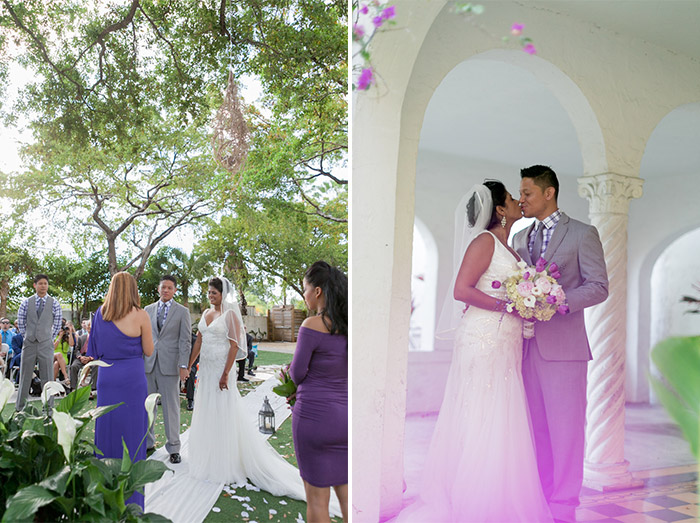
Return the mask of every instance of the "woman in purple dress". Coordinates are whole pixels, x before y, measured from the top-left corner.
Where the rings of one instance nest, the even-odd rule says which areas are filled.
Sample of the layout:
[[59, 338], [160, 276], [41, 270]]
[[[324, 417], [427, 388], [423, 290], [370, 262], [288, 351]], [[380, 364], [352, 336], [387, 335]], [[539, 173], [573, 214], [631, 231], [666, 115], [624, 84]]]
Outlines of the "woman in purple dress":
[[[141, 307], [136, 281], [130, 273], [120, 272], [113, 276], [103, 304], [94, 316], [88, 342], [88, 355], [112, 365], [99, 369], [97, 384], [97, 406], [111, 405], [123, 402], [124, 404], [96, 420], [95, 443], [106, 458], [123, 458], [122, 437], [126, 444], [133, 462], [146, 459], [146, 445], [140, 445], [147, 430], [148, 417], [144, 404], [147, 394], [147, 384], [144, 367], [143, 355], [151, 355], [154, 347], [149, 316]], [[143, 494], [136, 492], [125, 502], [139, 504], [143, 510]]]
[[292, 429], [297, 460], [307, 496], [307, 520], [317, 522], [330, 520], [328, 511], [331, 485], [339, 498], [344, 521], [348, 520], [348, 402], [347, 276], [339, 270], [322, 261], [317, 261], [307, 271], [304, 278], [304, 298], [309, 309], [317, 311], [317, 315], [307, 318], [300, 328], [295, 352], [290, 368], [290, 376], [297, 385], [296, 402], [293, 409]]

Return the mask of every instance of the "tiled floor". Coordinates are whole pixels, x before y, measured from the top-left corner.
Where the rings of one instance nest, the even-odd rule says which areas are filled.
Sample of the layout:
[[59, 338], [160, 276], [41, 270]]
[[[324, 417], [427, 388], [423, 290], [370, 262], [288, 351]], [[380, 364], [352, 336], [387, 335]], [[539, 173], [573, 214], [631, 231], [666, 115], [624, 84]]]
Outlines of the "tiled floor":
[[698, 516], [698, 474], [696, 465], [687, 465], [644, 471], [633, 472], [633, 477], [644, 480], [644, 486], [640, 488], [615, 492], [603, 493], [584, 488], [581, 494], [581, 504], [577, 511], [577, 520], [583, 522], [624, 522], [628, 523], [655, 522], [695, 521]]
[[[625, 457], [630, 463], [629, 469], [633, 476], [645, 483], [640, 488], [603, 493], [583, 487], [577, 515], [577, 521], [594, 522], [650, 523], [700, 520], [698, 508], [698, 466], [678, 428], [668, 417], [663, 408], [659, 406], [629, 404], [626, 408], [625, 435]], [[409, 503], [416, 495], [415, 489], [436, 419], [435, 415], [407, 417], [405, 448], [405, 480], [408, 488], [404, 494], [404, 502]]]

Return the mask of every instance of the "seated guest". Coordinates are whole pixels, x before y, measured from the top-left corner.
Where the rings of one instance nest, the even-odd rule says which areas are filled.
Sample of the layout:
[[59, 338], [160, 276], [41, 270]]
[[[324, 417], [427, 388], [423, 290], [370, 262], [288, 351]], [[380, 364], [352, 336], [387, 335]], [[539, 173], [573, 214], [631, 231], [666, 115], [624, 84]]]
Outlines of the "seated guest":
[[[21, 362], [21, 355], [23, 344], [23, 337], [19, 332], [13, 336], [12, 341], [12, 346], [13, 356], [7, 367], [7, 371], [6, 376], [9, 379], [11, 375], [11, 369], [16, 366], [19, 367]], [[15, 383], [19, 383], [19, 372], [17, 372], [15, 376]]]
[[64, 377], [64, 384], [70, 388], [70, 382], [67, 368], [68, 356], [74, 346], [74, 340], [68, 326], [63, 326], [61, 331], [54, 342], [54, 381], [58, 378], [59, 369]]
[[1, 343], [5, 344], [9, 347], [11, 347], [11, 342], [12, 338], [15, 334], [11, 328], [12, 326], [8, 318], [0, 318], [1, 336]]
[[[78, 376], [83, 367], [94, 358], [87, 356], [87, 342], [91, 324], [90, 320], [83, 320], [83, 326], [85, 333], [79, 336], [73, 353], [72, 362], [70, 366], [70, 382], [74, 388], [79, 388], [82, 384], [78, 382]], [[91, 397], [93, 397], [96, 390], [97, 382], [97, 366], [91, 368], [89, 375], [91, 380]]]

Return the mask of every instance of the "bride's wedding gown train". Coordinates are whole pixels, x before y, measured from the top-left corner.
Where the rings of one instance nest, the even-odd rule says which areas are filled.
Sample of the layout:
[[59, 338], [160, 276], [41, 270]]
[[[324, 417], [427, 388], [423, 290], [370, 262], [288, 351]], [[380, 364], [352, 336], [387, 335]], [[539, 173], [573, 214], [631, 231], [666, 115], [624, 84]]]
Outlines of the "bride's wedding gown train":
[[[468, 522], [546, 522], [552, 519], [540, 485], [533, 441], [530, 430], [528, 407], [521, 374], [522, 352], [522, 320], [513, 316], [469, 306], [456, 331], [452, 363], [448, 376], [444, 397], [432, 438], [420, 487], [420, 500], [403, 510], [397, 521]], [[503, 281], [516, 267], [517, 259], [495, 236], [495, 249], [490, 265], [475, 287], [488, 295], [505, 299], [505, 288], [492, 289], [493, 280]]]
[[200, 320], [199, 327], [202, 338], [195, 403], [189, 434], [189, 461], [190, 473], [197, 478], [216, 482], [245, 484], [247, 478], [256, 486], [276, 496], [286, 496], [305, 501], [304, 487], [297, 468], [285, 461], [256, 429], [243, 405], [236, 384], [235, 370], [230, 373], [228, 390], [219, 390], [219, 381], [224, 368], [230, 347], [224, 318], [220, 316], [207, 325], [204, 317]]

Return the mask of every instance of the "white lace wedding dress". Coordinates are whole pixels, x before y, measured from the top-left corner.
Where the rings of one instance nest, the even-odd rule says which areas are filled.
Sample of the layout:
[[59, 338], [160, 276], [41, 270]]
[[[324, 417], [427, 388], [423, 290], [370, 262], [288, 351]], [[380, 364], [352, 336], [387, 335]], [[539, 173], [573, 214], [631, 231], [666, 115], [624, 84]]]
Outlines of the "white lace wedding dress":
[[[515, 316], [469, 307], [457, 328], [451, 368], [448, 375], [444, 397], [421, 478], [420, 500], [402, 511], [397, 521], [468, 522], [545, 522], [552, 519], [540, 486], [534, 446], [530, 430], [528, 407], [521, 373], [522, 351], [522, 321]], [[493, 280], [503, 281], [516, 267], [516, 257], [495, 237], [495, 249], [490, 265], [475, 287], [488, 295], [505, 299], [505, 288], [492, 289]]]
[[276, 496], [286, 496], [305, 501], [304, 487], [298, 470], [282, 458], [257, 430], [244, 407], [236, 385], [235, 365], [230, 374], [228, 390], [219, 390], [219, 380], [223, 372], [230, 347], [223, 315], [215, 318], [208, 327], [203, 316], [200, 321], [199, 328], [202, 338], [195, 403], [189, 434], [189, 462], [190, 472], [194, 477], [215, 482], [245, 484], [247, 478], [256, 486]]

